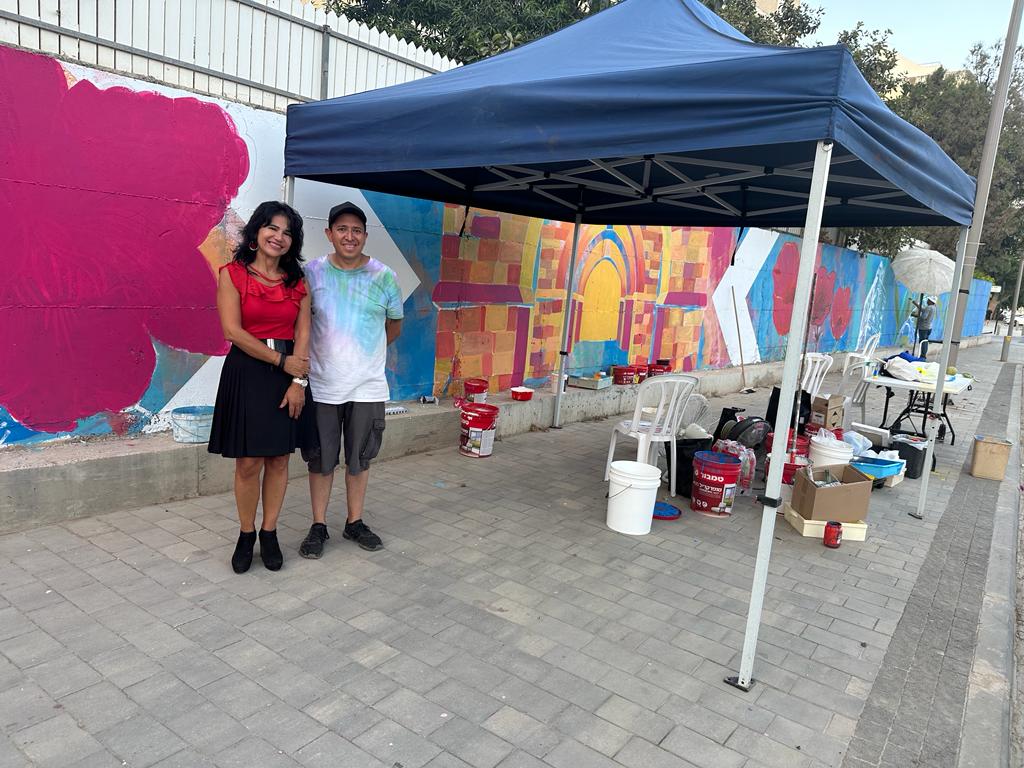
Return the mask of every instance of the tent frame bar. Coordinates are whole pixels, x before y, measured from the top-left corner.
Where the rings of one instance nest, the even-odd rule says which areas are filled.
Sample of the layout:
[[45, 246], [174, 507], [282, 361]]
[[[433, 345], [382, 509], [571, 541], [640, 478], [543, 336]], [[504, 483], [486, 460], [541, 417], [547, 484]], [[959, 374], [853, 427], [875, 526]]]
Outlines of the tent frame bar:
[[[807, 199], [809, 193], [736, 183], [773, 176], [811, 180], [813, 163], [803, 162], [775, 168], [669, 154], [646, 155], [609, 159], [595, 158], [582, 165], [563, 171], [544, 171], [520, 165], [493, 165], [484, 168], [501, 179], [472, 187], [472, 191], [484, 193], [514, 190], [530, 190], [575, 212], [579, 207], [551, 193], [552, 189], [581, 188], [624, 197], [623, 201], [590, 206], [586, 210], [595, 212], [652, 202], [715, 214], [739, 215], [740, 210], [719, 195], [744, 189], [762, 194]], [[855, 197], [826, 196], [825, 204], [829, 206], [845, 203], [862, 207], [917, 213], [919, 209], [878, 201], [906, 194], [886, 180], [836, 175], [830, 176], [832, 182], [890, 191]], [[677, 179], [678, 183], [651, 188], [649, 181], [653, 164]], [[730, 172], [725, 175], [693, 179], [676, 165], [701, 167]], [[802, 210], [801, 206], [776, 206], [747, 212], [750, 218]], [[435, 169], [424, 169], [425, 173], [463, 191], [470, 189], [467, 185]], [[621, 167], [643, 163], [643, 184], [620, 171]], [[705, 197], [717, 207], [680, 202], [692, 197]], [[832, 161], [831, 166], [857, 160], [855, 156], [845, 155]], [[610, 177], [619, 183], [604, 181], [587, 176], [598, 172]]]
[[[775, 425], [775, 434], [786, 434], [799, 384], [798, 377], [801, 364], [802, 344], [807, 323], [818, 243], [829, 175], [829, 162], [832, 149], [832, 142], [819, 141], [816, 148], [804, 229], [800, 250], [800, 257]], [[748, 692], [754, 683], [753, 668], [766, 588], [777, 511], [779, 507], [787, 441], [776, 440], [773, 444], [764, 494], [758, 500], [763, 504], [761, 525], [756, 557], [739, 674], [725, 679], [726, 683]]]
[[555, 397], [552, 427], [556, 429], [561, 428], [560, 415], [560, 405], [565, 384], [565, 374], [569, 352], [570, 330], [575, 275], [580, 233], [582, 221], [582, 211], [577, 211], [574, 222], [572, 245], [570, 260], [566, 276], [565, 304], [563, 314], [562, 342], [559, 354], [559, 360], [555, 382]]
[[[961, 301], [966, 302], [968, 297], [958, 290], [965, 267], [969, 227], [962, 227], [958, 238], [953, 276], [944, 320], [942, 346], [939, 359], [939, 370], [940, 374], [937, 378], [932, 405], [934, 409], [941, 411], [945, 377], [952, 355], [952, 341], [958, 306]], [[918, 502], [916, 510], [908, 513], [912, 518], [923, 519], [925, 510], [936, 434], [938, 427], [938, 419], [932, 418], [929, 412], [925, 417], [925, 430], [928, 439], [925, 451], [924, 468], [921, 478]]]

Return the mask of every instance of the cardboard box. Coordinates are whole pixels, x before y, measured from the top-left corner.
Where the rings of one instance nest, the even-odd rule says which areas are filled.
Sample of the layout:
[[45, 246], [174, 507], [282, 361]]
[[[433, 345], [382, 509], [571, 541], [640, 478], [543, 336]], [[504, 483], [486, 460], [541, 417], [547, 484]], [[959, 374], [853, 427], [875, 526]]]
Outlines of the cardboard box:
[[[789, 504], [784, 504], [784, 517], [801, 536], [823, 539], [826, 521], [818, 520], [807, 520], [798, 514]], [[843, 540], [852, 541], [866, 541], [867, 525], [864, 521], [854, 522], [842, 522], [843, 529], [842, 534]]]
[[[872, 480], [850, 465], [829, 467], [810, 467], [799, 470], [796, 475], [791, 506], [805, 519], [822, 521], [859, 522], [867, 519]], [[840, 485], [824, 488], [817, 486], [814, 481], [824, 479], [827, 472], [840, 481]]]
[[825, 396], [818, 396], [813, 399], [812, 404], [811, 421], [828, 429], [842, 428], [844, 419], [844, 406], [845, 398], [840, 394]]
[[980, 435], [975, 435], [972, 460], [970, 474], [975, 477], [1000, 481], [1004, 479], [1005, 472], [1009, 457], [1012, 443], [1002, 438]]

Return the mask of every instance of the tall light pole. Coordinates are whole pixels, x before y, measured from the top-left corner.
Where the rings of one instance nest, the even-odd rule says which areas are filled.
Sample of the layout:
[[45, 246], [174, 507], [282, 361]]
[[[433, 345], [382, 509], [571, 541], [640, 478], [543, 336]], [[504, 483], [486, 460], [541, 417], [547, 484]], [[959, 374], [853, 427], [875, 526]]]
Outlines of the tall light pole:
[[[968, 234], [966, 256], [959, 290], [961, 300], [957, 302], [949, 364], [956, 365], [968, 296], [970, 291], [977, 254], [980, 244], [994, 168], [1016, 53], [1024, 0], [1014, 0], [1006, 38], [1003, 49], [999, 72], [979, 169], [973, 219]], [[1015, 304], [1011, 311], [1016, 312]]]
[[1010, 306], [1010, 314], [1009, 327], [1003, 342], [1000, 360], [1005, 363], [1008, 359], [1009, 349], [1015, 329], [1016, 315], [1022, 280], [1024, 276], [1024, 258], [1022, 258], [1019, 269], [1014, 292], [1012, 304]]

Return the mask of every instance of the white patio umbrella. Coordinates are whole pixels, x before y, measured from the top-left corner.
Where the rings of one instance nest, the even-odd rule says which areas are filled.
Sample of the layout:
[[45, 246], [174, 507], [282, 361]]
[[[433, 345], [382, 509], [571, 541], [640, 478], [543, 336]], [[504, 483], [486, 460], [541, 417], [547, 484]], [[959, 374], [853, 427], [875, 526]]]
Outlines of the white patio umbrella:
[[937, 251], [923, 248], [911, 248], [900, 252], [892, 262], [892, 269], [896, 280], [905, 286], [912, 293], [938, 296], [951, 290], [953, 283], [954, 261]]

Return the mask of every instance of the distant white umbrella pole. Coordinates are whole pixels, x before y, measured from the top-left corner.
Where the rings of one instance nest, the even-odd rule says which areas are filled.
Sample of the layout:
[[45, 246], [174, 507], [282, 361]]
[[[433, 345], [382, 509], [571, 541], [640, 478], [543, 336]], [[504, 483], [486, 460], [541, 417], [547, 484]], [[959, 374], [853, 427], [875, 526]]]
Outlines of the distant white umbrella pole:
[[953, 331], [950, 364], [956, 364], [969, 292], [973, 279], [974, 267], [980, 244], [1001, 130], [1004, 117], [1024, 6], [1024, 0], [1014, 0], [1006, 38], [1002, 51], [1002, 56], [993, 103], [983, 148], [978, 177], [974, 213], [967, 239], [967, 251], [959, 289], [961, 301], [956, 302], [957, 308]]

